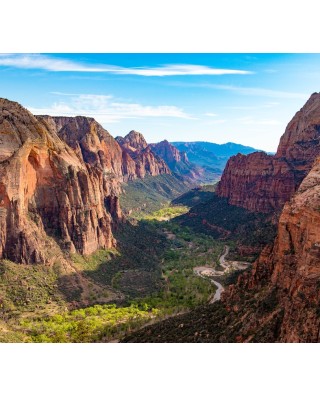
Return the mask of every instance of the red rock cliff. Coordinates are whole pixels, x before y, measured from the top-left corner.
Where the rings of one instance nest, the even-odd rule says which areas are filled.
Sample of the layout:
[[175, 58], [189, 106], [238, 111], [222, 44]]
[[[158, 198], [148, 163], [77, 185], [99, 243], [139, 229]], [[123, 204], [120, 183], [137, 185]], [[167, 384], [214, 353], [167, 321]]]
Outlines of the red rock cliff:
[[186, 157], [182, 157], [180, 151], [166, 140], [165, 140], [155, 144], [151, 144], [152, 151], [166, 161], [170, 168], [175, 166], [175, 164], [182, 161], [186, 163], [188, 163], [188, 161]]
[[285, 202], [289, 200], [311, 168], [315, 159], [320, 153], [320, 94], [314, 93], [304, 106], [293, 118], [288, 125], [282, 137], [275, 157], [264, 153], [254, 153], [246, 156], [242, 155], [233, 156], [229, 159], [217, 189], [217, 195], [228, 198], [230, 204], [240, 206], [252, 211], [268, 213], [282, 208]]
[[186, 152], [180, 151], [166, 140], [165, 140], [158, 143], [149, 145], [154, 153], [165, 161], [168, 165], [171, 171], [183, 177], [185, 181], [190, 183], [191, 185], [195, 185], [198, 180], [202, 180], [205, 171], [203, 168], [189, 162]]
[[[320, 342], [320, 291], [319, 287], [320, 279], [320, 158], [318, 158], [309, 174], [303, 181], [291, 201], [285, 204], [280, 217], [278, 227], [278, 234], [272, 247], [266, 247], [254, 265], [252, 271], [240, 277], [236, 286], [232, 286], [227, 290], [223, 297], [224, 304], [230, 307], [235, 306], [241, 312], [247, 312], [248, 318], [242, 325], [238, 335], [244, 335], [244, 341], [249, 341], [264, 333], [270, 326], [275, 318], [277, 318], [276, 334], [269, 336], [269, 341], [290, 342]], [[259, 304], [259, 294], [267, 296], [273, 295], [272, 301], [268, 300], [268, 309], [265, 313], [266, 299]], [[249, 314], [252, 309], [252, 298], [254, 294], [256, 302], [256, 307], [253, 313]], [[244, 290], [249, 298], [238, 302]]]
[[82, 116], [72, 117], [63, 117], [37, 116], [38, 120], [46, 122], [49, 129], [55, 133], [75, 151], [80, 158], [93, 167], [97, 167], [102, 170], [105, 176], [108, 176], [108, 181], [114, 180], [114, 188], [119, 187], [119, 182], [125, 181], [133, 179], [137, 176], [135, 170], [135, 163], [130, 156], [126, 155], [123, 150], [112, 136], [98, 123], [92, 118]]
[[135, 163], [135, 168], [136, 174], [139, 178], [143, 178], [147, 175], [155, 176], [162, 174], [171, 174], [170, 170], [166, 162], [151, 150], [151, 146], [147, 144], [142, 134], [136, 131], [132, 130], [124, 137], [117, 137], [116, 140], [120, 144], [126, 155], [131, 157]]
[[59, 138], [54, 128], [44, 120], [40, 122], [29, 112], [17, 103], [0, 98], [0, 258], [6, 258], [21, 263], [38, 263], [46, 260], [46, 247], [48, 236], [55, 236], [62, 248], [73, 252], [77, 251], [82, 254], [89, 254], [100, 248], [111, 248], [115, 243], [111, 230], [112, 219], [105, 206], [106, 193], [103, 173], [99, 168], [88, 166], [75, 151]]

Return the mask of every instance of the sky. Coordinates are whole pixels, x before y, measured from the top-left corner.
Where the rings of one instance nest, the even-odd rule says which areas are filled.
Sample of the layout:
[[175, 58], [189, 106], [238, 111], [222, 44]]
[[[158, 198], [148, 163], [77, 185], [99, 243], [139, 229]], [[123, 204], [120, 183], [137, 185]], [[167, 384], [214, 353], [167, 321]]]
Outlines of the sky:
[[148, 142], [158, 142], [164, 139], [171, 141], [206, 141], [218, 143], [234, 142], [271, 152], [276, 151], [279, 140], [291, 118], [304, 104], [313, 92], [320, 91], [320, 54], [149, 54], [16, 54], [0, 54], [0, 96], [18, 102], [35, 114], [42, 114], [71, 116], [82, 115], [93, 117], [114, 136], [123, 136], [133, 129], [142, 132]]

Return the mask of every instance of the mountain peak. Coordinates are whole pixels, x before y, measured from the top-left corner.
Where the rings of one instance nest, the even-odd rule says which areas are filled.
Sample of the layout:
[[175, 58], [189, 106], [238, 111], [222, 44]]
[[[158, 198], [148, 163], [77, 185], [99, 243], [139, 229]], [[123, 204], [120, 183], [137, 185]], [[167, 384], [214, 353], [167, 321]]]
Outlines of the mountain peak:
[[144, 137], [140, 132], [133, 130], [131, 130], [124, 138], [124, 142], [128, 144], [133, 148], [138, 149], [145, 149], [148, 145]]

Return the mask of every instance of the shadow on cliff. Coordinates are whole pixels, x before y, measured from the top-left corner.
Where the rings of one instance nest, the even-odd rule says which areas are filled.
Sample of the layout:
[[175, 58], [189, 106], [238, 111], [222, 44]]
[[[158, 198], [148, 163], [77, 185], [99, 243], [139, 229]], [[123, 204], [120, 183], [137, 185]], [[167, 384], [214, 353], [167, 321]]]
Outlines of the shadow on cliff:
[[172, 204], [177, 205], [184, 205], [189, 207], [193, 207], [193, 206], [205, 203], [212, 199], [215, 195], [213, 191], [203, 190], [203, 188], [194, 188], [183, 194], [177, 198], [172, 201]]
[[[78, 255], [78, 259], [82, 262], [82, 270], [78, 273], [61, 276], [58, 281], [58, 288], [63, 294], [67, 302], [81, 302], [83, 293], [83, 278], [98, 287], [93, 289], [93, 296], [96, 290], [96, 303], [104, 301], [98, 295], [105, 289], [113, 292], [123, 294], [129, 299], [146, 296], [156, 292], [160, 290], [162, 286], [161, 273], [161, 260], [164, 251], [168, 248], [169, 244], [164, 236], [160, 234], [152, 223], [142, 221], [134, 225], [127, 222], [119, 225], [115, 233], [117, 241], [117, 249], [108, 251], [100, 251], [92, 256], [83, 258]], [[90, 304], [95, 303], [92, 295]], [[98, 293], [97, 288], [101, 288]], [[99, 252], [101, 256], [99, 259]]]
[[181, 226], [188, 227], [194, 232], [207, 234], [216, 239], [235, 242], [238, 254], [243, 257], [248, 255], [248, 260], [255, 260], [265, 245], [272, 243], [276, 233], [276, 226], [272, 220], [275, 214], [254, 213], [243, 208], [228, 204], [227, 199], [219, 197], [215, 193], [211, 193], [210, 199], [192, 207], [189, 212], [174, 219], [173, 222], [177, 223]]

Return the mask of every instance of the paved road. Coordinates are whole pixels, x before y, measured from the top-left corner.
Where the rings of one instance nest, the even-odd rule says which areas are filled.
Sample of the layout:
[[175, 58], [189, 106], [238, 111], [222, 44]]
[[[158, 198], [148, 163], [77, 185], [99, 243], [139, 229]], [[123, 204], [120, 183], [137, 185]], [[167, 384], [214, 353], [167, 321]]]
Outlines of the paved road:
[[218, 271], [211, 267], [207, 266], [196, 267], [193, 269], [195, 274], [203, 278], [210, 279], [211, 282], [216, 285], [217, 289], [214, 294], [212, 298], [210, 298], [209, 303], [213, 303], [221, 299], [221, 294], [224, 290], [224, 286], [213, 278], [215, 276], [222, 276], [223, 274], [231, 269], [237, 270], [240, 269], [244, 269], [250, 264], [245, 262], [229, 261], [226, 260], [226, 256], [228, 255], [230, 250], [229, 246], [225, 246], [224, 250], [222, 254], [219, 259], [219, 265], [225, 269], [222, 271]]

